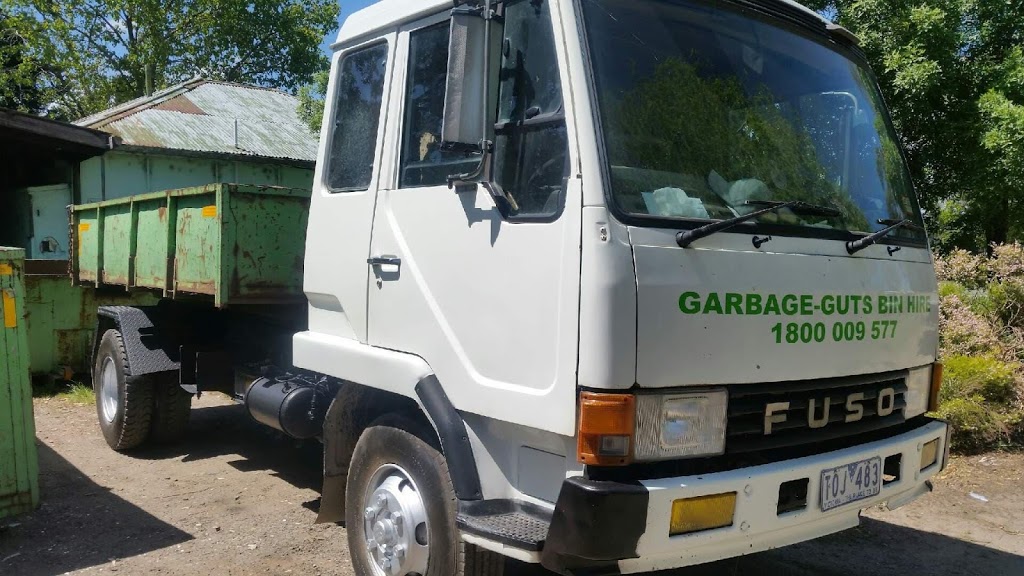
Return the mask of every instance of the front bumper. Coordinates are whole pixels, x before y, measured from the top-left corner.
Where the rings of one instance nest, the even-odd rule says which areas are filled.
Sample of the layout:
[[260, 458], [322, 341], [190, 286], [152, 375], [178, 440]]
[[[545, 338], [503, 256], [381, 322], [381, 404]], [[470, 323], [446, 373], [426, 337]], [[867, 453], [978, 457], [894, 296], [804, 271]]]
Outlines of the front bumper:
[[[718, 473], [623, 483], [571, 478], [562, 487], [541, 556], [545, 568], [564, 574], [612, 574], [645, 572], [699, 564], [801, 542], [856, 526], [862, 508], [885, 503], [893, 509], [931, 490], [929, 479], [945, 467], [948, 453], [948, 428], [944, 422], [931, 420], [916, 429], [885, 439], [822, 454]], [[877, 456], [884, 458], [901, 454], [899, 479], [883, 485], [878, 495], [823, 512], [819, 504], [820, 471]], [[676, 536], [668, 535], [673, 500], [736, 491], [737, 499], [732, 526]], [[802, 509], [778, 514], [778, 505], [781, 484], [802, 478], [808, 481], [806, 506]], [[939, 439], [938, 463], [919, 471], [920, 454], [924, 443]]]

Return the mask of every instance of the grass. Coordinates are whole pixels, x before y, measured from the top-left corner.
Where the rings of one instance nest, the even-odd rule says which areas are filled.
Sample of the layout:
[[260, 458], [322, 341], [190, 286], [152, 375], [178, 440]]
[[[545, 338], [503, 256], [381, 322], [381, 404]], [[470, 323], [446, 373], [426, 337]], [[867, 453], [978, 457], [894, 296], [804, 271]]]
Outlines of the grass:
[[54, 398], [75, 404], [93, 404], [96, 400], [91, 386], [80, 382], [72, 381], [53, 381], [48, 383], [42, 384], [38, 383], [33, 386], [33, 396], [37, 398]]
[[55, 397], [75, 404], [93, 404], [95, 400], [94, 392], [90, 386], [80, 383], [75, 382], [70, 384], [66, 391], [57, 394]]

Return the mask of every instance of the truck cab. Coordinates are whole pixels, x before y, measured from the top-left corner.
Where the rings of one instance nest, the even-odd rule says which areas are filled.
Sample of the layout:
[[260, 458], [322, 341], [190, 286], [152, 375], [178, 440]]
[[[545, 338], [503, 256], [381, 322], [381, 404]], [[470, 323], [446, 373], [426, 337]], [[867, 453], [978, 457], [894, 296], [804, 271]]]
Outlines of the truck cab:
[[[295, 365], [416, 399], [440, 432], [439, 419], [461, 420], [473, 471], [455, 471], [451, 453], [461, 438], [440, 438], [458, 496], [458, 531], [465, 541], [567, 573], [608, 570], [628, 573], [688, 565], [791, 543], [856, 526], [860, 508], [886, 502], [893, 508], [929, 490], [928, 480], [945, 465], [947, 426], [924, 415], [936, 403], [938, 316], [935, 274], [921, 216], [900, 146], [875, 81], [852, 34], [788, 0], [710, 3], [699, 0], [520, 0], [468, 3], [386, 0], [353, 15], [342, 27], [335, 49], [306, 245], [304, 289], [309, 300], [309, 330], [294, 337]], [[428, 380], [447, 409], [431, 415]]]
[[[929, 491], [948, 458], [948, 427], [932, 417], [939, 391], [937, 287], [928, 240], [900, 143], [856, 36], [789, 0], [383, 0], [347, 18], [335, 44], [302, 261], [305, 310], [283, 309], [302, 329], [288, 333], [291, 376], [255, 379], [235, 376], [235, 390], [256, 419], [297, 437], [318, 437], [325, 445], [321, 522], [344, 521], [357, 574], [435, 576], [500, 574], [504, 556], [535, 563], [562, 574], [635, 573], [686, 566], [774, 548], [854, 527], [865, 506], [898, 507]], [[117, 341], [98, 355], [116, 386]], [[111, 422], [121, 415], [117, 386], [108, 398]], [[181, 363], [170, 356], [165, 369], [184, 370], [184, 346]], [[245, 316], [237, 309], [217, 327]], [[247, 327], [229, 332], [256, 339]], [[267, 308], [246, 316], [265, 320]]]

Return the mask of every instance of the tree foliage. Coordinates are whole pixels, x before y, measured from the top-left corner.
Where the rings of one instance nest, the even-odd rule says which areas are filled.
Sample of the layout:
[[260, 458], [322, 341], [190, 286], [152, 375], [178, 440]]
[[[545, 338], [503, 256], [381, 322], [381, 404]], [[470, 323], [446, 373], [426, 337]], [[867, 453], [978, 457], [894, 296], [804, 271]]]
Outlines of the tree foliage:
[[297, 94], [299, 101], [299, 118], [307, 124], [314, 133], [320, 133], [324, 110], [324, 96], [327, 90], [329, 79], [329, 70], [326, 68], [314, 74], [312, 83], [302, 86]]
[[928, 210], [938, 247], [943, 250], [959, 247], [975, 250], [1024, 236], [1024, 108], [1024, 0], [912, 0], [904, 3], [891, 0], [802, 0], [810, 7], [828, 14], [861, 38], [863, 49], [876, 72], [904, 144], [923, 206]]
[[44, 107], [43, 93], [36, 87], [35, 82], [40, 73], [40, 65], [28, 54], [29, 50], [26, 39], [19, 33], [20, 25], [16, 18], [0, 10], [0, 107], [9, 108], [27, 112], [38, 112]]
[[318, 47], [324, 35], [335, 25], [339, 4], [332, 0], [0, 0], [0, 10], [16, 16], [14, 30], [25, 40], [29, 56], [42, 65], [35, 85], [46, 94], [57, 116], [76, 118], [147, 93], [147, 83], [157, 90], [198, 75], [222, 80], [248, 83], [293, 90], [310, 81], [314, 73], [323, 68], [325, 58]]

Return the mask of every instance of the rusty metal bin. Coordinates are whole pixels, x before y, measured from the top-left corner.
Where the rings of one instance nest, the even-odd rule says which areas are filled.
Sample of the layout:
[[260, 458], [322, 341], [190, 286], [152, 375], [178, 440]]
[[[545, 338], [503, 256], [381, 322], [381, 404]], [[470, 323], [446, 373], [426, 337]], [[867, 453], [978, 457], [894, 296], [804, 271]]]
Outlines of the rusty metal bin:
[[248, 304], [304, 303], [302, 268], [310, 197], [310, 190], [262, 186], [213, 184], [205, 186], [146, 194], [72, 207], [72, 276], [77, 284], [154, 290], [165, 298], [212, 297], [217, 307]]
[[27, 329], [25, 321], [24, 250], [0, 247], [0, 518], [34, 509], [38, 504], [38, 460], [36, 447], [30, 379]]

